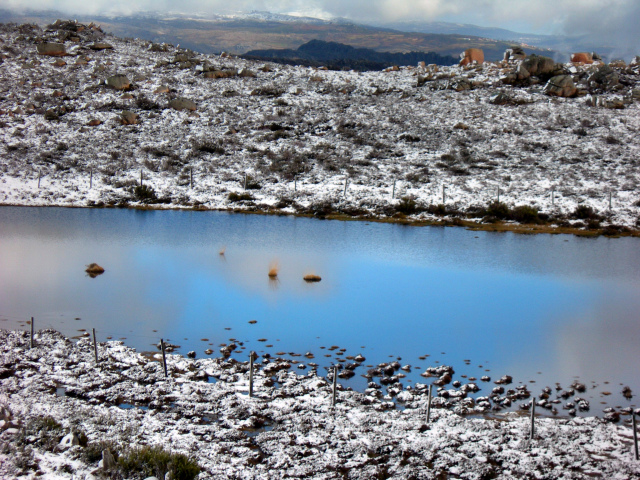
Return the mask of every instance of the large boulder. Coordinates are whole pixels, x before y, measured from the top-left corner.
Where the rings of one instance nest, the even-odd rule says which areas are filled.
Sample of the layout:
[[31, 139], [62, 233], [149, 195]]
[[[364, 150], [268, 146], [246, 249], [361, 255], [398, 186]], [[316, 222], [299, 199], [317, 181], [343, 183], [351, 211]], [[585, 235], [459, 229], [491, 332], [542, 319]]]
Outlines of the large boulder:
[[461, 59], [460, 64], [462, 66], [470, 64], [474, 62], [480, 64], [484, 63], [484, 54], [483, 49], [471, 48], [466, 50], [460, 55]]
[[39, 55], [58, 56], [63, 56], [67, 55], [66, 50], [64, 44], [58, 43], [41, 43], [37, 45], [37, 52]]
[[592, 86], [606, 89], [614, 87], [619, 84], [619, 77], [618, 73], [609, 66], [604, 65], [594, 72], [588, 77], [588, 81]]
[[591, 53], [585, 52], [580, 52], [576, 53], [571, 54], [571, 62], [574, 63], [592, 64], [594, 61], [593, 56]]
[[530, 76], [535, 76], [542, 77], [549, 76], [553, 73], [555, 68], [555, 64], [554, 60], [548, 57], [541, 56], [535, 55], [531, 55], [522, 62], [520, 65], [526, 69]]
[[197, 105], [192, 101], [185, 98], [177, 98], [169, 102], [169, 107], [179, 111], [182, 110], [197, 111]]
[[130, 89], [131, 85], [130, 81], [126, 75], [121, 74], [117, 74], [106, 79], [106, 85], [111, 88], [118, 90], [125, 90]]
[[577, 93], [577, 89], [571, 76], [566, 75], [553, 76], [544, 87], [544, 93], [548, 95], [562, 97], [573, 97]]

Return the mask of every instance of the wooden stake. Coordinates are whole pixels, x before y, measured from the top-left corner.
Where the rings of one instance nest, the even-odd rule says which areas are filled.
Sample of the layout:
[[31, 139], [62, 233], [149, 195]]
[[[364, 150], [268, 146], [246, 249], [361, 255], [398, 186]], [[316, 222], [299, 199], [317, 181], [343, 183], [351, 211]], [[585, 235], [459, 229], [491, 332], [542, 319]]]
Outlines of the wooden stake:
[[93, 338], [94, 348], [95, 358], [96, 366], [99, 362], [98, 351], [97, 347], [96, 336], [95, 328], [92, 328]]
[[432, 385], [429, 385], [428, 392], [428, 399], [426, 417], [426, 423], [428, 424], [430, 420], [430, 415], [432, 396]]
[[612, 208], [612, 194], [613, 193], [609, 192], [609, 209], [611, 212]]
[[395, 197], [396, 180], [394, 180], [393, 185], [391, 198], [394, 199]]
[[500, 188], [498, 185], [497, 190], [497, 201], [499, 204], [500, 200]]
[[247, 184], [247, 176], [245, 173], [244, 184], [244, 189], [246, 192]]
[[334, 366], [333, 385], [332, 401], [332, 405], [335, 406], [336, 404], [337, 381], [338, 374], [338, 365]]
[[348, 177], [345, 178], [345, 182], [343, 196], [346, 196], [347, 190], [348, 181]]
[[190, 187], [192, 190], [193, 186], [193, 170], [194, 169], [190, 168]]
[[34, 346], [34, 317], [31, 317], [31, 321], [30, 344], [30, 348], [33, 348]]
[[533, 440], [535, 435], [535, 396], [533, 399], [532, 397], [531, 408], [530, 430], [530, 440]]
[[92, 187], [92, 177], [93, 179], [92, 168], [90, 171], [90, 190]]
[[165, 378], [168, 377], [166, 361], [165, 345], [163, 339], [161, 339], [161, 346], [163, 362], [164, 372]]
[[253, 377], [254, 361], [254, 357], [253, 352], [250, 352], [250, 362], [249, 383], [249, 397], [251, 398], [253, 395]]
[[38, 190], [40, 187], [41, 176], [41, 172], [39, 169], [38, 184]]
[[443, 184], [442, 191], [442, 201], [444, 205], [446, 203], [445, 188], [446, 188]]
[[297, 192], [297, 177], [294, 177], [294, 192]]
[[140, 186], [144, 185], [143, 184], [143, 172], [141, 168], [140, 173]]
[[637, 429], [636, 420], [636, 415], [634, 411], [632, 414], [632, 422], [633, 434], [634, 442], [635, 456], [635, 460], [640, 460], [638, 445]]

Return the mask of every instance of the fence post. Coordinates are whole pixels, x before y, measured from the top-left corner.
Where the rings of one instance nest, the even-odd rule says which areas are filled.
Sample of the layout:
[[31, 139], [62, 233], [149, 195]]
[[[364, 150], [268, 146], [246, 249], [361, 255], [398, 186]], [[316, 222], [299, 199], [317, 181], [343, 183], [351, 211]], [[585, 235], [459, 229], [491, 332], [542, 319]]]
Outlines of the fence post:
[[634, 444], [635, 456], [635, 460], [639, 460], [640, 459], [638, 447], [637, 427], [636, 424], [636, 416], [635, 412], [632, 412], [632, 424], [633, 432]]
[[428, 392], [427, 412], [426, 413], [426, 423], [428, 424], [430, 420], [430, 415], [432, 396], [432, 385], [429, 385]]
[[395, 197], [396, 181], [395, 179], [393, 183], [392, 194], [391, 198], [394, 199]]
[[552, 189], [552, 206], [555, 206], [555, 191], [556, 190]]
[[343, 196], [346, 196], [347, 190], [348, 181], [348, 177], [345, 178], [345, 182]]
[[41, 170], [39, 170], [38, 181], [38, 189], [40, 189], [41, 174]]
[[609, 210], [611, 213], [612, 207], [612, 194], [610, 190], [609, 195]]
[[337, 383], [338, 369], [338, 365], [334, 366], [333, 385], [332, 401], [332, 405], [335, 406], [336, 404], [336, 399]]
[[535, 397], [532, 398], [531, 406], [531, 410], [530, 429], [530, 440], [533, 440], [535, 435]]
[[140, 186], [144, 185], [143, 184], [143, 172], [141, 168], [140, 173]]
[[446, 203], [445, 188], [446, 188], [444, 184], [443, 183], [442, 190], [442, 203], [444, 204]]
[[94, 350], [96, 366], [99, 362], [98, 352], [97, 345], [95, 328], [92, 328], [93, 340], [94, 346]]
[[250, 361], [249, 382], [249, 397], [251, 398], [253, 395], [253, 376], [254, 360], [254, 356], [253, 351], [251, 351], [249, 357], [250, 355]]
[[31, 317], [31, 323], [30, 342], [30, 348], [33, 348], [34, 346], [34, 317]]
[[164, 373], [165, 377], [168, 377], [166, 361], [165, 345], [163, 339], [161, 339], [161, 346], [163, 363]]
[[193, 187], [193, 170], [194, 169], [190, 168], [190, 189], [194, 188]]
[[92, 169], [90, 171], [90, 189], [92, 189], [92, 180], [93, 176]]
[[247, 185], [247, 175], [245, 172], [244, 185], [243, 189], [246, 191]]
[[297, 192], [297, 177], [294, 177], [294, 192]]
[[497, 190], [497, 203], [501, 202], [500, 201], [500, 188], [498, 185]]

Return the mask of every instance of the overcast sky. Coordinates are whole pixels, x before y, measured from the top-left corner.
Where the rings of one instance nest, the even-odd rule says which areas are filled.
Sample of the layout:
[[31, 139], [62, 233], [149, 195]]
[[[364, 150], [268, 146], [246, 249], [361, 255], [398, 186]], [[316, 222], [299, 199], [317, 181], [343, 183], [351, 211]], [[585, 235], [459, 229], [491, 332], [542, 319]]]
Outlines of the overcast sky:
[[0, 6], [4, 5], [8, 8], [52, 9], [71, 14], [128, 13], [143, 11], [194, 13], [232, 13], [264, 10], [276, 13], [294, 13], [323, 18], [344, 17], [361, 22], [374, 21], [378, 22], [403, 20], [446, 21], [500, 27], [526, 33], [591, 34], [608, 39], [613, 43], [640, 47], [640, 0], [233, 0], [2, 0]]

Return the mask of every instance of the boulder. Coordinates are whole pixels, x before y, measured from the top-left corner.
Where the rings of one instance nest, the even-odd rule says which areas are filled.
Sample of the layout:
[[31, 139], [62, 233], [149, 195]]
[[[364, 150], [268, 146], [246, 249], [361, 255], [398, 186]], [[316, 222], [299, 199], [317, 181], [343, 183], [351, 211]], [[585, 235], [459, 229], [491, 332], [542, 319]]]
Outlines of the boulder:
[[98, 51], [109, 49], [113, 49], [113, 46], [107, 43], [97, 42], [96, 42], [88, 47], [93, 50]]
[[595, 84], [594, 86], [606, 89], [614, 87], [619, 84], [619, 76], [617, 72], [613, 70], [610, 66], [602, 65], [598, 70], [591, 74], [588, 78], [588, 82], [591, 84]]
[[464, 51], [460, 56], [461, 60], [459, 65], [464, 66], [476, 62], [480, 64], [484, 63], [484, 54], [482, 49], [472, 48]]
[[121, 74], [117, 74], [106, 79], [106, 85], [111, 88], [118, 90], [126, 90], [130, 88], [131, 84], [129, 80], [126, 75]]
[[40, 55], [59, 56], [63, 56], [67, 55], [66, 50], [64, 44], [58, 43], [42, 43], [37, 45], [37, 53]]
[[184, 110], [194, 111], [197, 110], [197, 105], [192, 101], [185, 98], [177, 98], [169, 102], [169, 107], [179, 111]]
[[66, 449], [70, 448], [74, 446], [80, 445], [80, 442], [78, 438], [75, 433], [72, 432], [63, 437], [59, 443], [59, 447], [62, 449]]
[[640, 56], [635, 56], [629, 64], [629, 66], [640, 66]]
[[573, 97], [577, 93], [577, 89], [571, 76], [566, 75], [553, 76], [544, 87], [544, 93], [551, 96], [566, 97]]
[[99, 463], [99, 467], [103, 469], [104, 470], [108, 470], [113, 469], [116, 465], [116, 461], [114, 457], [108, 449], [107, 449], [102, 452], [102, 459]]
[[246, 77], [248, 78], [252, 77], [256, 77], [256, 73], [246, 68], [242, 68], [238, 73], [238, 76], [242, 77]]
[[51, 65], [55, 67], [62, 67], [67, 65], [67, 63], [63, 60], [59, 58], [60, 59], [56, 59]]
[[522, 62], [521, 65], [529, 74], [529, 76], [534, 76], [541, 77], [550, 76], [554, 72], [555, 68], [555, 64], [554, 60], [548, 57], [541, 56], [535, 55], [531, 55]]
[[494, 95], [489, 99], [489, 103], [495, 105], [506, 105], [511, 103], [511, 97], [505, 93], [501, 92], [495, 95]]
[[526, 58], [526, 54], [522, 48], [516, 46], [505, 50], [504, 57], [504, 61], [512, 61], [523, 60]]
[[169, 87], [167, 86], [160, 86], [153, 92], [157, 94], [169, 93]]
[[593, 56], [591, 53], [585, 52], [580, 52], [576, 53], [571, 54], [571, 62], [574, 63], [592, 64], [594, 61]]
[[103, 123], [102, 122], [102, 121], [98, 119], [93, 119], [89, 121], [87, 125], [90, 126], [98, 126]]
[[640, 100], [640, 88], [634, 88], [632, 91], [632, 98], [635, 100]]
[[137, 114], [133, 112], [124, 110], [126, 111], [123, 111], [120, 117], [120, 121], [122, 125], [134, 125], [139, 123], [139, 119]]

